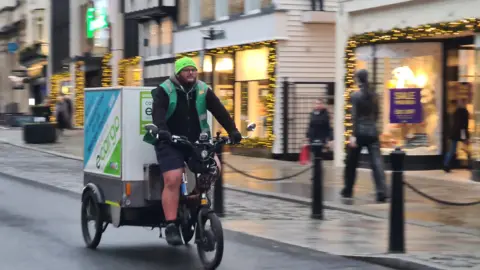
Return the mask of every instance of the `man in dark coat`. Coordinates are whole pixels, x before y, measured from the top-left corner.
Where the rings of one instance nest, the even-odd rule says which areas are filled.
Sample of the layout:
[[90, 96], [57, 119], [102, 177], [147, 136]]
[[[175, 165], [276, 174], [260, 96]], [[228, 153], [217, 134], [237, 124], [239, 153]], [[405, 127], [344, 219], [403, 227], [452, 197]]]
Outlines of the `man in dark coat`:
[[456, 153], [458, 144], [460, 141], [468, 144], [469, 142], [468, 124], [469, 120], [469, 113], [465, 106], [465, 101], [461, 99], [457, 99], [457, 108], [453, 115], [451, 131], [450, 138], [450, 151], [446, 154], [444, 162], [444, 172], [450, 172], [450, 164], [451, 160]]

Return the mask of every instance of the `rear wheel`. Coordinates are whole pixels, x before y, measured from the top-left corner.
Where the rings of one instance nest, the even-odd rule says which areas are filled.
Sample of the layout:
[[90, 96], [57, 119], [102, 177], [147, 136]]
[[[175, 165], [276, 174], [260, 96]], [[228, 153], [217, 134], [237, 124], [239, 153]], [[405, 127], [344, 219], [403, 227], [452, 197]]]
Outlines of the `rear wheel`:
[[[216, 214], [211, 211], [202, 217], [202, 222], [199, 221], [197, 225], [197, 232], [201, 231], [200, 230], [200, 225], [203, 230], [203, 238], [199, 234], [197, 245], [197, 250], [201, 261], [205, 268], [205, 269], [210, 270], [216, 269], [220, 264], [222, 260], [223, 256], [224, 246], [223, 229], [220, 220]], [[214, 255], [211, 257], [209, 256]]]
[[81, 212], [81, 222], [83, 238], [87, 248], [94, 249], [99, 245], [104, 229], [104, 224], [105, 218], [101, 206], [93, 192], [88, 191], [85, 195], [82, 201]]

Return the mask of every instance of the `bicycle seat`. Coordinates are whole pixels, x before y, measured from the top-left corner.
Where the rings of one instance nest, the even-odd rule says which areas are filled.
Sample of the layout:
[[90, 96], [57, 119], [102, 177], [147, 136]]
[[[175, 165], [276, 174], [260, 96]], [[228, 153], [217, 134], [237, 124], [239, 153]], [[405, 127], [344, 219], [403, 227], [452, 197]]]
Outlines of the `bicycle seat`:
[[148, 132], [156, 134], [158, 133], [158, 128], [155, 124], [149, 123], [151, 124], [146, 124], [144, 127], [144, 129]]

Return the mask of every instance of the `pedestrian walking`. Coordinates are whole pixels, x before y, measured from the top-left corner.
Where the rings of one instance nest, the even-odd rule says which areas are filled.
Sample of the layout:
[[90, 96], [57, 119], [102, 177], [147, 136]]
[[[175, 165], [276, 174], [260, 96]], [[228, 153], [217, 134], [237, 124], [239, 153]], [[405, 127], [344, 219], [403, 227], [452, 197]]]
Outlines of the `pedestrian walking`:
[[385, 202], [387, 198], [383, 160], [380, 150], [379, 135], [376, 125], [379, 113], [378, 97], [374, 90], [369, 88], [368, 79], [368, 72], [365, 70], [359, 70], [355, 75], [355, 81], [358, 85], [360, 89], [351, 96], [352, 110], [352, 116], [353, 132], [347, 147], [347, 156], [344, 174], [344, 187], [341, 194], [344, 198], [351, 198], [353, 195], [353, 189], [356, 177], [356, 171], [358, 164], [361, 151], [363, 147], [367, 147], [374, 178], [376, 190], [376, 198], [377, 202]]
[[310, 115], [310, 119], [308, 129], [306, 135], [306, 139], [310, 144], [314, 141], [320, 140], [325, 145], [330, 146], [333, 139], [333, 130], [330, 123], [330, 116], [326, 106], [322, 98], [318, 98], [315, 102], [314, 108]]
[[[450, 137], [450, 150], [446, 153], [444, 161], [444, 171], [448, 173], [451, 169], [451, 161], [453, 157], [457, 151], [458, 142], [462, 142], [466, 144], [468, 148], [469, 140], [468, 124], [469, 122], [469, 113], [465, 106], [465, 100], [461, 99], [456, 100], [457, 107], [453, 115]], [[469, 162], [470, 163], [471, 158], [468, 150], [466, 150]]]
[[68, 117], [69, 119], [68, 112], [68, 106], [64, 99], [63, 95], [62, 95], [58, 97], [56, 105], [56, 113], [57, 127], [59, 131], [60, 134], [63, 134], [64, 129], [68, 128]]

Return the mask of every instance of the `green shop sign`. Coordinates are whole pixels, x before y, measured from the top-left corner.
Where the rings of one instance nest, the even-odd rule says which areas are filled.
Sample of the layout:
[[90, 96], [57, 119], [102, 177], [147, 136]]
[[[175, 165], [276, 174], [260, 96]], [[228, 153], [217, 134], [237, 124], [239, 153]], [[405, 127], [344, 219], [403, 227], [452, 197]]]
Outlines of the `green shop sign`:
[[109, 26], [108, 21], [108, 17], [106, 8], [94, 9], [96, 8], [89, 8], [87, 9], [86, 18], [86, 30], [87, 38], [93, 38], [94, 36], [95, 31], [106, 28]]

